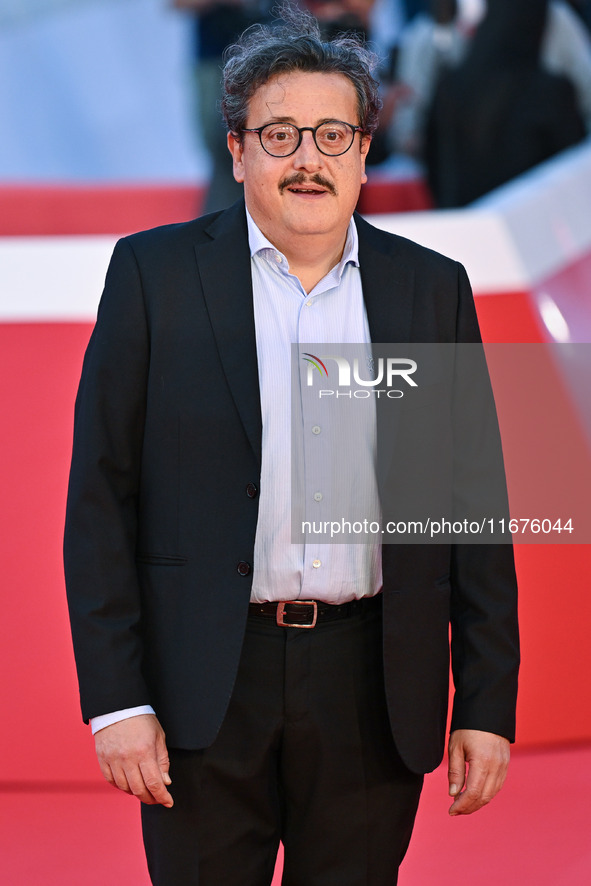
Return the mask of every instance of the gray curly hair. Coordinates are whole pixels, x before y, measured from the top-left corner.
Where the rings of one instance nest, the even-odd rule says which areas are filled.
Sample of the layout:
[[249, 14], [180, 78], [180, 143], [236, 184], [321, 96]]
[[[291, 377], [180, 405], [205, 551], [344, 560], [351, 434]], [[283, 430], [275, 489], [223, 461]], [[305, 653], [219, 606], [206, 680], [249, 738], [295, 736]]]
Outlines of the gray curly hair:
[[330, 41], [323, 42], [317, 20], [308, 13], [288, 5], [278, 9], [282, 21], [274, 25], [255, 25], [247, 29], [236, 43], [226, 48], [223, 75], [222, 114], [228, 130], [239, 137], [246, 124], [249, 101], [258, 88], [277, 75], [298, 72], [343, 74], [351, 81], [356, 91], [360, 126], [364, 133], [372, 134], [377, 127], [381, 102], [378, 82], [373, 75], [378, 65], [378, 57], [365, 46], [361, 39], [352, 35], [341, 35]]

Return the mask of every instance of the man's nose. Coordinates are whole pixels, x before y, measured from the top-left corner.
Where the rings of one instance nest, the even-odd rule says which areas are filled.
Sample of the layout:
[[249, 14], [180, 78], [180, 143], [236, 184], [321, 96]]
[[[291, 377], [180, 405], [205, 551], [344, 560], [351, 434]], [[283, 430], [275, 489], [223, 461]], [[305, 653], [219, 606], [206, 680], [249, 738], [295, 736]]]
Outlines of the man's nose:
[[311, 171], [320, 168], [324, 165], [324, 156], [319, 150], [315, 142], [312, 131], [307, 130], [302, 133], [302, 139], [300, 144], [293, 156], [293, 163], [296, 168], [304, 168]]

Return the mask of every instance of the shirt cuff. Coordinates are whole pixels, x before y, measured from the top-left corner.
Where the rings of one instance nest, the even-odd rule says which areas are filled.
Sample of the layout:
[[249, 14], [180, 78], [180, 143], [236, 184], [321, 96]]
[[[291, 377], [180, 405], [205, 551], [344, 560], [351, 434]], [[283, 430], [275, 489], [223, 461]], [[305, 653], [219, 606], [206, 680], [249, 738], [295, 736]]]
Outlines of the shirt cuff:
[[95, 717], [90, 719], [90, 724], [93, 735], [100, 730], [119, 721], [141, 715], [148, 714], [155, 714], [154, 710], [149, 704], [140, 706], [124, 709]]

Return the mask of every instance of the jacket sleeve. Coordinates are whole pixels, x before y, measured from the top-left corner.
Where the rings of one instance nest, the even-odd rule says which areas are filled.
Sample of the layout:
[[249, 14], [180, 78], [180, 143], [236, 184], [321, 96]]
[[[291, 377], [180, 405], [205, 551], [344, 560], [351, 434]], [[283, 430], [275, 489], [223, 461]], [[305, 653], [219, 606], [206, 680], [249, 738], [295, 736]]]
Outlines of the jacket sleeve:
[[96, 325], [85, 356], [75, 410], [73, 451], [67, 505], [64, 550], [66, 585], [84, 720], [116, 710], [151, 703], [142, 674], [141, 603], [135, 559], [138, 516], [139, 481], [149, 360], [148, 326], [142, 292], [140, 272], [130, 244], [123, 239], [116, 246], [107, 274]]
[[[464, 543], [452, 545], [451, 574], [451, 639], [452, 669], [455, 689], [451, 728], [471, 728], [503, 735], [511, 741], [515, 740], [515, 714], [519, 660], [519, 642], [517, 612], [517, 586], [512, 543]], [[476, 465], [481, 453], [485, 452], [495, 480], [494, 503], [496, 507], [506, 507], [506, 494], [501, 442], [494, 403], [483, 354], [482, 355], [482, 378], [472, 394], [471, 406], [464, 405], [458, 422], [460, 435], [468, 437], [472, 451], [459, 447], [463, 458]], [[460, 266], [457, 338], [461, 350], [462, 343], [479, 341], [480, 337], [472, 294], [464, 269]], [[481, 478], [473, 478], [468, 471], [467, 481], [477, 488]], [[463, 434], [464, 423], [473, 425], [470, 433]], [[490, 485], [490, 476], [482, 482]], [[479, 348], [471, 343], [468, 348]]]

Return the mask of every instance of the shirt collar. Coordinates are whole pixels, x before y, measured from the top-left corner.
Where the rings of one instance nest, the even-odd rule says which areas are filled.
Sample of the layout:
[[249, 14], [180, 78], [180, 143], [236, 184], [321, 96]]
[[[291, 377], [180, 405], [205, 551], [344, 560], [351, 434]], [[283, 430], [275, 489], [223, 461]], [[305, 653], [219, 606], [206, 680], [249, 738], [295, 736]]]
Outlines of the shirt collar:
[[[342, 273], [347, 263], [352, 262], [355, 266], [359, 267], [358, 253], [358, 235], [355, 223], [352, 216], [347, 231], [346, 241], [341, 260], [333, 271], [337, 270], [339, 277]], [[246, 213], [248, 229], [248, 238], [251, 257], [264, 250], [272, 250], [274, 254], [280, 252], [265, 236], [258, 227], [247, 209]], [[280, 253], [286, 262], [287, 267], [288, 263], [284, 255]]]

